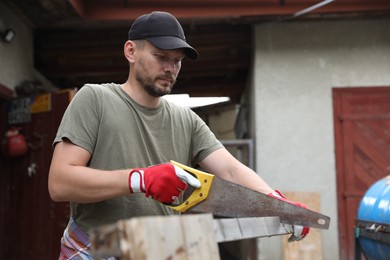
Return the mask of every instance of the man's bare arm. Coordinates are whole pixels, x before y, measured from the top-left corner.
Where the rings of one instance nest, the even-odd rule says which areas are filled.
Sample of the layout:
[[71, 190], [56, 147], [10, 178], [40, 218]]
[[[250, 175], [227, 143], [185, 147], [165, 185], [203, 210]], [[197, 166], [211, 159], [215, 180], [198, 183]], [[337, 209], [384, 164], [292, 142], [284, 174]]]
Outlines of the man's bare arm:
[[90, 158], [90, 153], [82, 148], [69, 142], [60, 142], [55, 146], [49, 174], [48, 185], [50, 196], [55, 201], [72, 201], [84, 203], [96, 202], [119, 196], [129, 195], [128, 180], [129, 170], [103, 171], [90, 168], [86, 166]]
[[224, 147], [215, 151], [208, 156], [203, 160], [200, 163], [203, 169], [219, 177], [263, 193], [268, 194], [273, 192], [273, 190], [261, 177], [248, 167], [243, 164], [230, 154]]

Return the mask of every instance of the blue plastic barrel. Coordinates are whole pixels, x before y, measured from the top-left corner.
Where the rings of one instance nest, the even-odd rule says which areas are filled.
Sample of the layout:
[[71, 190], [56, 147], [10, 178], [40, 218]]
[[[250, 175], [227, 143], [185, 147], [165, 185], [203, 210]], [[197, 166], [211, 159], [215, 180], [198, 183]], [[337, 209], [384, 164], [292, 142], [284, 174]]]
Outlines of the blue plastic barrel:
[[[367, 191], [361, 201], [359, 206], [357, 219], [359, 220], [383, 224], [390, 224], [390, 175], [385, 178], [378, 181], [371, 186]], [[367, 259], [390, 259], [390, 244], [385, 243], [363, 237], [359, 237], [358, 240], [362, 250]]]

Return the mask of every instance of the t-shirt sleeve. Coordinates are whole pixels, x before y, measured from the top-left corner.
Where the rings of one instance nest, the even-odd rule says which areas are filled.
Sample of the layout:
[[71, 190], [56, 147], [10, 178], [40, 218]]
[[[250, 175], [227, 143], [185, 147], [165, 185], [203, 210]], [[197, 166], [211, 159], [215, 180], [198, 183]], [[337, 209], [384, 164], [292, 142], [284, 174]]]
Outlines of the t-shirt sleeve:
[[85, 149], [92, 154], [95, 145], [97, 132], [99, 121], [99, 109], [97, 105], [97, 101], [96, 94], [91, 86], [84, 85], [77, 93], [70, 103], [65, 112], [53, 143], [53, 147], [57, 143], [67, 139], [74, 144], [79, 146]]
[[214, 151], [223, 147], [223, 146], [206, 124], [199, 116], [192, 112], [192, 114], [194, 121], [194, 133], [192, 142], [193, 144], [193, 149], [194, 159], [193, 163], [197, 163], [202, 160]]

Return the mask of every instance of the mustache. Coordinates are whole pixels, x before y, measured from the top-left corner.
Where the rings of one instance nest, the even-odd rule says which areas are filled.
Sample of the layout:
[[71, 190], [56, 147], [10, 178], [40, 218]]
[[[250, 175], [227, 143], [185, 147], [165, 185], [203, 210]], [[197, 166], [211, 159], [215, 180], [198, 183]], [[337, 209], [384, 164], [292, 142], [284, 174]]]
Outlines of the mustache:
[[165, 75], [160, 75], [156, 77], [162, 79], [164, 80], [167, 80], [173, 82], [177, 81], [176, 80], [176, 77], [171, 74], [163, 74]]

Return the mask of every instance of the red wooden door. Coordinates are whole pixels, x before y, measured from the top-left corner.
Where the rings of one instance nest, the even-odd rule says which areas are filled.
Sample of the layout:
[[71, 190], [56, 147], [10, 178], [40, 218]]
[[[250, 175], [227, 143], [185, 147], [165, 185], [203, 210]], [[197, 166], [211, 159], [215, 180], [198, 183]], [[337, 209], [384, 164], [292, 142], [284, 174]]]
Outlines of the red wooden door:
[[[31, 114], [31, 121], [27, 123], [20, 123], [15, 125], [22, 127], [22, 131], [30, 145], [28, 154], [20, 158], [8, 159], [1, 153], [0, 158], [0, 185], [1, 192], [0, 201], [1, 213], [0, 221], [0, 259], [58, 259], [62, 233], [67, 223], [69, 212], [68, 203], [54, 203], [49, 196], [47, 182], [52, 153], [52, 142], [63, 114], [69, 102], [72, 92], [51, 94], [51, 111]], [[2, 123], [8, 121], [7, 107], [9, 103], [2, 102], [0, 115]], [[27, 170], [34, 162], [36, 166], [36, 172], [29, 175]], [[9, 125], [3, 123], [0, 127], [0, 132], [3, 136]]]
[[354, 225], [360, 201], [370, 186], [377, 181], [390, 173], [390, 87], [373, 87], [369, 88], [347, 88], [333, 89], [334, 115], [334, 119], [336, 150], [337, 182], [338, 217], [339, 221], [338, 226], [339, 230], [340, 252], [340, 259], [354, 259]]

